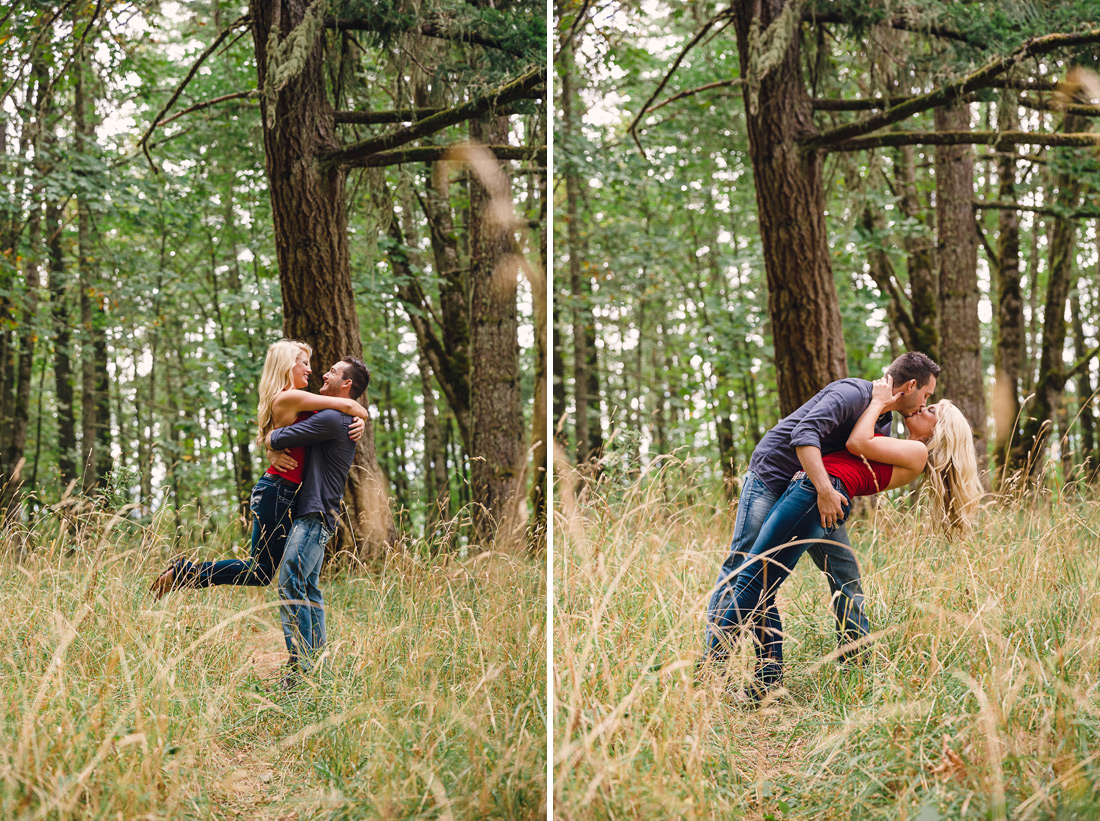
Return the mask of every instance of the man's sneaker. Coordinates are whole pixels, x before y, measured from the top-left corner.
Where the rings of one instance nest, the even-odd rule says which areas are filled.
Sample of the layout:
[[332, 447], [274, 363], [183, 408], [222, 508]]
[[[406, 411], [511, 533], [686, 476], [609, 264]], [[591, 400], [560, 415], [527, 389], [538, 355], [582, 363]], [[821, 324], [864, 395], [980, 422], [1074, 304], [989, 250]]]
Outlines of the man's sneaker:
[[745, 687], [730, 694], [731, 701], [734, 706], [749, 711], [758, 709], [766, 701], [774, 700], [783, 689], [781, 682], [775, 682], [770, 686], [758, 681], [753, 681]]

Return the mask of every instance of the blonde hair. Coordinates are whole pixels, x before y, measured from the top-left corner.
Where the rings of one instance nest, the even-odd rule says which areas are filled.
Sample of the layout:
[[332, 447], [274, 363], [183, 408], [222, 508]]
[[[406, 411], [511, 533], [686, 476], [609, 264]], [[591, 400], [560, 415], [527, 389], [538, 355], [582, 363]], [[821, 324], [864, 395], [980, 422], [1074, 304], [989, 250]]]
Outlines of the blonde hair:
[[312, 349], [308, 344], [292, 340], [283, 339], [272, 344], [267, 351], [259, 388], [258, 418], [258, 443], [263, 446], [267, 435], [274, 427], [273, 423], [272, 406], [277, 396], [285, 390], [293, 387], [292, 371], [301, 352], [305, 352], [308, 356], [312, 356]]
[[933, 521], [948, 533], [954, 535], [968, 529], [984, 491], [978, 477], [976, 453], [971, 428], [963, 413], [948, 399], [937, 404], [937, 422], [930, 441], [924, 488], [924, 492], [929, 496], [933, 509]]

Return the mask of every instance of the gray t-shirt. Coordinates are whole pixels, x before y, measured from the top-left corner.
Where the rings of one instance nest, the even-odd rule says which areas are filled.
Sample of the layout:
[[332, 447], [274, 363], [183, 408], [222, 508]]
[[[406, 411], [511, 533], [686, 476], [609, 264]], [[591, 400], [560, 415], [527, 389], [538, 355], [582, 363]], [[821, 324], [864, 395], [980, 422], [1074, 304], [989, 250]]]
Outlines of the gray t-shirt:
[[[870, 404], [873, 383], [863, 379], [847, 378], [832, 382], [790, 415], [784, 418], [762, 438], [754, 450], [749, 468], [777, 497], [785, 491], [793, 475], [802, 469], [795, 448], [803, 446], [817, 446], [823, 455], [844, 449], [856, 422]], [[875, 426], [875, 433], [890, 435], [892, 413], [886, 413], [879, 417]]]
[[295, 500], [293, 515], [297, 517], [312, 513], [321, 513], [329, 527], [335, 532], [339, 508], [349, 470], [353, 461], [357, 443], [348, 439], [348, 426], [354, 421], [353, 417], [332, 409], [324, 409], [302, 421], [274, 430], [270, 442], [272, 448], [279, 450], [302, 445], [309, 446], [302, 475], [303, 479]]

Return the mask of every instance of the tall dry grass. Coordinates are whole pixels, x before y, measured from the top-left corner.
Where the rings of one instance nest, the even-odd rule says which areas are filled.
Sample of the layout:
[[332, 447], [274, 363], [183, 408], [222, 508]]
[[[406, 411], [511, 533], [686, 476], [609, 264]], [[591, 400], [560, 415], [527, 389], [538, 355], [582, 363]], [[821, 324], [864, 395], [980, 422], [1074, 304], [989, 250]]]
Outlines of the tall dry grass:
[[[954, 544], [935, 534], [904, 499], [865, 508], [848, 526], [861, 566], [874, 638], [863, 666], [839, 666], [827, 586], [811, 560], [802, 561], [778, 596], [787, 639], [786, 694], [757, 712], [741, 710], [714, 676], [695, 683], [692, 668], [701, 651], [705, 606], [732, 533], [733, 512], [678, 466], [631, 485], [606, 481], [576, 497], [562, 493], [555, 524], [555, 816], [564, 819], [641, 817], [726, 818], [1100, 818], [1100, 497], [1092, 487], [1026, 494], [988, 502], [973, 533]], [[733, 690], [749, 676], [751, 651], [746, 645], [729, 666]]]
[[540, 562], [493, 553], [467, 561], [419, 559], [412, 551], [393, 556], [381, 571], [324, 579], [330, 652], [325, 668], [293, 694], [277, 695], [271, 688], [286, 657], [278, 621], [276, 588], [184, 590], [156, 602], [146, 588], [181, 537], [183, 550], [206, 557], [225, 556], [235, 539], [199, 545], [196, 533], [172, 532], [167, 519], [142, 528], [116, 517], [91, 513], [63, 520], [59, 514], [39, 518], [31, 531], [13, 525], [1, 539], [0, 605], [6, 638], [0, 645], [0, 818], [536, 818], [545, 816], [545, 578]]

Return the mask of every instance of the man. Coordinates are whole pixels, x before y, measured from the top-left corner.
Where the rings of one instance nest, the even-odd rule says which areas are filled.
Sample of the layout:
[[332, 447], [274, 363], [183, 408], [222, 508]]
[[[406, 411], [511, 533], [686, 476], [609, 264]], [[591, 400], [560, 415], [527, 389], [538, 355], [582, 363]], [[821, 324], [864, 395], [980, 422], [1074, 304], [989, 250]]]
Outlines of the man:
[[[872, 385], [868, 380], [849, 378], [833, 382], [767, 433], [754, 450], [748, 472], [744, 477], [730, 552], [722, 567], [708, 607], [705, 660], [721, 662], [729, 655], [728, 640], [711, 626], [717, 614], [724, 610], [740, 565], [755, 542], [770, 511], [786, 489], [793, 475], [803, 469], [817, 490], [822, 527], [829, 531], [843, 515], [842, 507], [849, 501], [831, 485], [821, 455], [844, 449], [856, 421], [870, 404]], [[807, 551], [829, 582], [840, 646], [856, 641], [870, 632], [865, 613], [859, 570], [843, 523], [827, 537], [838, 544], [823, 542], [812, 545]], [[895, 359], [887, 371], [902, 395], [895, 410], [907, 417], [919, 411], [934, 392], [941, 368], [924, 353], [908, 352]], [[886, 413], [876, 423], [876, 433], [890, 435], [891, 413]]]
[[[306, 420], [271, 431], [265, 440], [274, 451], [306, 444], [310, 447], [302, 482], [294, 505], [292, 526], [288, 536], [279, 575], [280, 611], [285, 641], [290, 657], [287, 675], [279, 685], [284, 691], [296, 685], [302, 673], [307, 672], [326, 639], [323, 597], [317, 584], [325, 547], [336, 529], [340, 502], [357, 444], [348, 439], [347, 427], [351, 417], [336, 410], [321, 410]], [[364, 363], [354, 357], [346, 357], [333, 365], [323, 377], [320, 394], [359, 399], [369, 384], [370, 375]]]

